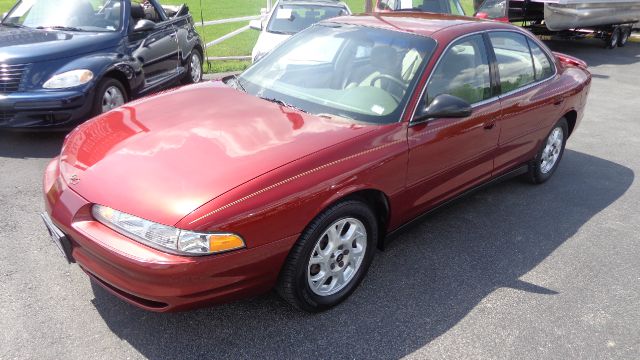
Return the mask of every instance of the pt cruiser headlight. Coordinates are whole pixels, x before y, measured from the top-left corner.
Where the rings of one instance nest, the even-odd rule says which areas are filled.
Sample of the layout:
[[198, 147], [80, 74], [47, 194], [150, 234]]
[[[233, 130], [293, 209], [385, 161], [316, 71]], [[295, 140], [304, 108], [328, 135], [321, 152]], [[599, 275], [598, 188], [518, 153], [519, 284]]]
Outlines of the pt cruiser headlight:
[[168, 226], [159, 224], [100, 205], [93, 205], [92, 214], [96, 220], [123, 235], [162, 251], [183, 255], [193, 256], [213, 254], [244, 248], [245, 244], [240, 236], [228, 233], [201, 233], [183, 230]]
[[90, 70], [83, 69], [81, 70], [74, 70], [55, 75], [48, 80], [44, 83], [43, 88], [48, 89], [56, 89], [69, 88], [86, 84], [93, 79], [94, 75]]

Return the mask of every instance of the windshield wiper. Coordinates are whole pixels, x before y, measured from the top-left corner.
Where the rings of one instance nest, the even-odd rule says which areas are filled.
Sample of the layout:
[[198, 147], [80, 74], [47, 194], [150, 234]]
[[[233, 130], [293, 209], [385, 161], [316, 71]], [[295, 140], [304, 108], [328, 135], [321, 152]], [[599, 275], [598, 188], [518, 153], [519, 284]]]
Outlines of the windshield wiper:
[[308, 111], [302, 109], [294, 105], [290, 104], [278, 99], [259, 96], [261, 99], [275, 103], [280, 105], [286, 107], [300, 111], [306, 113], [308, 113]]
[[19, 28], [25, 28], [26, 26], [20, 24], [12, 23], [5, 23], [3, 21], [0, 25], [8, 27]]
[[238, 75], [233, 75], [233, 80], [234, 78], [235, 83], [239, 89], [246, 93], [247, 92], [246, 90], [240, 81], [240, 77], [239, 79]]
[[35, 28], [38, 29], [49, 29], [67, 31], [76, 31], [80, 32], [85, 30], [76, 27], [55, 25], [57, 26], [39, 26]]

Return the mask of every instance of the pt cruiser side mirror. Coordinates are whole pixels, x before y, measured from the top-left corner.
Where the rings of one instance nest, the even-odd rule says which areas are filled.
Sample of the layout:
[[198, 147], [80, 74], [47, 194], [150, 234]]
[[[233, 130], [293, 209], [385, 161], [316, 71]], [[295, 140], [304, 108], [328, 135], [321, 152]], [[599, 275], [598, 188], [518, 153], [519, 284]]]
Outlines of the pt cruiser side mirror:
[[440, 94], [434, 98], [431, 104], [422, 109], [417, 115], [415, 120], [424, 120], [434, 118], [462, 118], [470, 116], [472, 113], [472, 108], [470, 104], [461, 98], [447, 94]]
[[156, 26], [156, 24], [152, 21], [144, 19], [140, 19], [135, 25], [134, 28], [134, 32], [144, 32], [153, 30]]

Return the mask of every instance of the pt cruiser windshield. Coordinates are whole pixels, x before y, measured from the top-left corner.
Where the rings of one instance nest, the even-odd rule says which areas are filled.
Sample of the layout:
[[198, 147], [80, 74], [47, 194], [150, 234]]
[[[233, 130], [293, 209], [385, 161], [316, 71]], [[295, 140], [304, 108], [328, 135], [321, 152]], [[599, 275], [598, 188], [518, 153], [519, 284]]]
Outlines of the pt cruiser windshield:
[[294, 107], [313, 114], [329, 114], [372, 123], [389, 123], [399, 121], [409, 97], [425, 64], [435, 47], [435, 41], [427, 37], [378, 29], [349, 25], [325, 24], [314, 26], [295, 36], [248, 69], [237, 80], [240, 88], [254, 95]]
[[119, 30], [121, 26], [122, 0], [59, 0], [55, 1], [49, 0], [24, 0], [19, 2], [5, 18], [1, 24], [8, 26], [25, 27], [43, 29], [53, 29], [73, 31], [106, 32], [111, 32]]

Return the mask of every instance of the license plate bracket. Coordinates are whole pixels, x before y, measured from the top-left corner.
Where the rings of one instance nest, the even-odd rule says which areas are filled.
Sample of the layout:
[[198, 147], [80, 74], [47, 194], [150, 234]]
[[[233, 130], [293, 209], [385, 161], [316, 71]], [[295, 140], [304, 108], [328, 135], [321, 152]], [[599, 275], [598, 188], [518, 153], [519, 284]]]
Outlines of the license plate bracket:
[[71, 243], [68, 237], [53, 223], [51, 219], [47, 213], [43, 213], [41, 216], [48, 231], [50, 235], [52, 241], [60, 251], [67, 262], [70, 263], [74, 262], [71, 255]]

